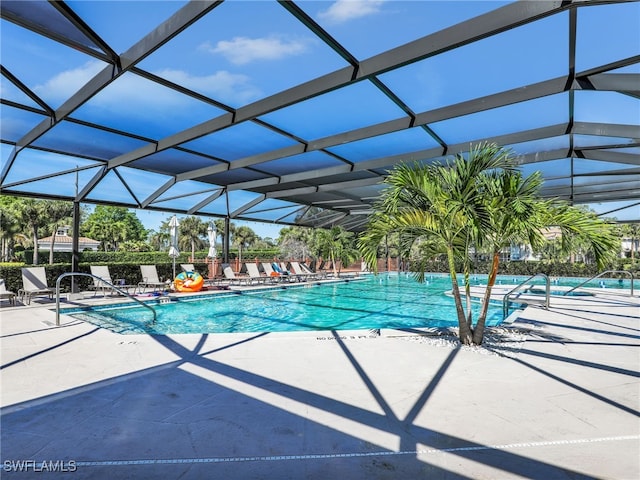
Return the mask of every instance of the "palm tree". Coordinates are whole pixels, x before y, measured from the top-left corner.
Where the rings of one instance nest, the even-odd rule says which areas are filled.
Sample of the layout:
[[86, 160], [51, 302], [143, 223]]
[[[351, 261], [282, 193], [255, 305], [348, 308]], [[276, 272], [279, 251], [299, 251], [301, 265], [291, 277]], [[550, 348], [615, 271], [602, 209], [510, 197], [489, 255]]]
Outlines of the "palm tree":
[[339, 273], [336, 268], [336, 261], [340, 261], [341, 266], [350, 264], [360, 257], [358, 249], [356, 247], [356, 242], [355, 235], [351, 232], [346, 231], [343, 227], [337, 226], [330, 229], [317, 229], [314, 233], [314, 247], [318, 256], [331, 259], [335, 276]]
[[189, 246], [191, 250], [191, 258], [195, 259], [195, 252], [196, 248], [203, 248], [206, 244], [205, 240], [207, 233], [207, 229], [208, 225], [198, 217], [194, 216], [190, 216], [180, 220], [180, 225], [179, 229], [180, 235], [180, 244], [183, 246]]
[[254, 231], [250, 227], [244, 226], [238, 226], [235, 230], [233, 237], [233, 244], [238, 248], [239, 252], [239, 262], [242, 263], [242, 251], [243, 247], [248, 247], [255, 243], [258, 237]]
[[[464, 344], [482, 344], [488, 303], [498, 270], [500, 250], [514, 242], [525, 240], [537, 248], [544, 240], [540, 229], [551, 226], [560, 227], [566, 240], [564, 247], [568, 247], [570, 237], [578, 235], [590, 241], [597, 259], [601, 265], [615, 243], [607, 225], [598, 219], [567, 205], [541, 199], [538, 194], [541, 183], [539, 173], [525, 179], [515, 168], [515, 162], [509, 151], [492, 144], [482, 144], [471, 148], [467, 160], [461, 154], [444, 163], [400, 165], [392, 171], [385, 181], [388, 185], [370, 220], [367, 230], [358, 243], [370, 268], [375, 269], [377, 265], [377, 249], [384, 236], [394, 231], [401, 232], [401, 250], [406, 256], [415, 243], [420, 241], [422, 250], [431, 254], [446, 253], [458, 321], [460, 341]], [[478, 249], [491, 251], [492, 260], [484, 302], [474, 329], [470, 300], [470, 284], [469, 280], [471, 252]], [[461, 263], [466, 296], [466, 312], [458, 284], [457, 262]], [[424, 263], [416, 274], [417, 280], [424, 280]]]
[[59, 201], [52, 201], [48, 203], [46, 210], [49, 217], [49, 222], [48, 229], [52, 232], [51, 236], [49, 256], [49, 263], [51, 266], [54, 262], [54, 251], [56, 234], [61, 223], [65, 222], [69, 223], [72, 221], [73, 205], [71, 202]]
[[[225, 219], [214, 220], [215, 229], [216, 227], [217, 236], [219, 236], [221, 245], [225, 248], [226, 243], [225, 242]], [[236, 230], [236, 225], [230, 221], [229, 226], [229, 235], [232, 239]]]
[[20, 224], [26, 227], [30, 230], [32, 237], [32, 242], [34, 250], [33, 259], [33, 264], [37, 265], [39, 260], [38, 253], [38, 242], [37, 244], [39, 228], [43, 226], [46, 213], [46, 209], [45, 202], [29, 198], [19, 199], [17, 204], [16, 215]]

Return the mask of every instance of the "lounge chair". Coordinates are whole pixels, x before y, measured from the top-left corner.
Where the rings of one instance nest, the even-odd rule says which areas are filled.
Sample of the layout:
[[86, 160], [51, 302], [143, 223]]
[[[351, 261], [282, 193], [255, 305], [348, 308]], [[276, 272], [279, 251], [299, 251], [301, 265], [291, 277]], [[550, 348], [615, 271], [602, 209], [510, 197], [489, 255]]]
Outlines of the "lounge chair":
[[124, 283], [124, 280], [119, 279], [114, 282], [111, 276], [108, 266], [100, 266], [90, 265], [91, 274], [100, 278], [93, 278], [95, 292], [101, 291], [105, 297], [107, 291], [118, 292], [111, 287], [114, 286], [128, 293], [130, 288], [136, 289], [137, 285], [129, 285]]
[[292, 272], [287, 266], [286, 262], [281, 262], [279, 264], [274, 262], [274, 269], [282, 275], [288, 278], [290, 282], [304, 281], [304, 277]]
[[6, 286], [5, 281], [4, 279], [0, 279], [0, 300], [2, 300], [7, 299], [11, 305], [15, 305], [17, 295], [14, 292], [7, 290]]
[[195, 269], [193, 264], [181, 264], [180, 266], [183, 271], [186, 272], [196, 272], [197, 270]]
[[25, 304], [30, 304], [31, 298], [35, 296], [48, 296], [51, 301], [56, 290], [49, 287], [47, 281], [45, 267], [21, 267], [23, 288], [19, 289], [18, 295]]
[[222, 263], [221, 265], [225, 279], [229, 282], [230, 285], [234, 284], [241, 285], [243, 282], [248, 285], [249, 283], [249, 276], [237, 276], [231, 267], [228, 263]]
[[149, 288], [153, 288], [154, 292], [161, 289], [163, 289], [168, 285], [164, 282], [161, 282], [158, 276], [157, 270], [155, 265], [140, 265], [142, 278], [142, 281], [138, 283], [138, 289], [141, 293], [143, 289]]
[[306, 268], [305, 264], [300, 264], [299, 262], [291, 261], [290, 263], [294, 273], [302, 277], [306, 280], [310, 278], [315, 278], [319, 275]]
[[254, 263], [247, 262], [245, 265], [248, 275], [250, 284], [255, 280], [258, 284], [267, 282], [267, 277], [262, 275], [259, 271], [258, 266]]
[[282, 272], [278, 265], [278, 272], [274, 268], [274, 264], [267, 262], [263, 262], [262, 265], [266, 275], [274, 279], [275, 282], [281, 282], [285, 281], [290, 282], [295, 281], [295, 278], [291, 277], [287, 275]]

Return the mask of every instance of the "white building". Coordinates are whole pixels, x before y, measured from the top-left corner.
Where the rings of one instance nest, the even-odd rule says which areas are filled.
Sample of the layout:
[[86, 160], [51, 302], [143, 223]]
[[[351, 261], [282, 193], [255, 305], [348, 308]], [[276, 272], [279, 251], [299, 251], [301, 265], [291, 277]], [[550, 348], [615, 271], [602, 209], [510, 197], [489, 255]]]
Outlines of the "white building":
[[[73, 237], [68, 234], [70, 227], [68, 226], [62, 226], [57, 231], [55, 235], [54, 246], [54, 252], [73, 252]], [[86, 237], [79, 237], [79, 243], [78, 250], [81, 252], [87, 250], [92, 250], [97, 251], [100, 246], [100, 242]], [[50, 250], [52, 236], [48, 236], [40, 239], [38, 239], [38, 250]]]

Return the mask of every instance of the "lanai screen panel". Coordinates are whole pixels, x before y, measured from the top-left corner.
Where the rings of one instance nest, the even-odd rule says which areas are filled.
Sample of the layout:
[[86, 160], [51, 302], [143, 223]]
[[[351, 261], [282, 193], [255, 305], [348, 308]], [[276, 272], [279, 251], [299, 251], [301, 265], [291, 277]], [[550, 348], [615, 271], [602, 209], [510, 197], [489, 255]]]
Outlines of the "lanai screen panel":
[[640, 6], [639, 2], [584, 1], [380, 1], [374, 2], [182, 1], [52, 2], [37, 0], [1, 2], [1, 149], [0, 191], [4, 194], [34, 196], [259, 221], [362, 230], [387, 172], [401, 162], [433, 162], [458, 153], [465, 154], [472, 143], [488, 141], [511, 147], [525, 172], [542, 171], [545, 195], [616, 212], [620, 219], [640, 220]]

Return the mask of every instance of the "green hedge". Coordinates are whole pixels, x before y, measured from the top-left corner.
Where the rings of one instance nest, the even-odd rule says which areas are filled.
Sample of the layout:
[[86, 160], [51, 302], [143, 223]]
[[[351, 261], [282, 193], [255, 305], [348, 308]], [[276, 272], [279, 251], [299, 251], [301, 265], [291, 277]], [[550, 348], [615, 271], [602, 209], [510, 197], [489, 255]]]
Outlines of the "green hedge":
[[[142, 280], [140, 268], [141, 263], [118, 263], [94, 262], [92, 263], [83, 263], [79, 264], [79, 271], [85, 273], [90, 273], [90, 265], [103, 265], [108, 264], [110, 273], [113, 280], [120, 279], [125, 279], [127, 284], [136, 284]], [[7, 289], [17, 293], [22, 286], [21, 266], [6, 266], [0, 265], [0, 278], [5, 279]], [[44, 265], [49, 287], [55, 288], [57, 278], [63, 273], [71, 271], [71, 263], [66, 264]], [[157, 269], [158, 275], [162, 281], [173, 277], [173, 262], [167, 263], [165, 257], [165, 263], [155, 263], [149, 262], [148, 264], [155, 264]], [[93, 278], [81, 276], [76, 278], [78, 284], [81, 290], [86, 290], [93, 285]], [[71, 277], [67, 277], [62, 280], [61, 285], [61, 291], [65, 292], [70, 291]], [[206, 265], [197, 265], [197, 269], [206, 277]], [[176, 273], [181, 272], [179, 262], [176, 262]], [[147, 264], [146, 261], [141, 264]]]
[[[79, 254], [79, 263], [85, 263], [96, 264], [101, 262], [110, 264], [117, 263], [127, 263], [156, 264], [166, 262], [169, 257], [167, 252], [151, 252], [95, 251], [84, 251]], [[256, 249], [243, 251], [243, 259], [264, 258], [272, 258], [281, 254], [279, 248], [271, 248], [269, 249]], [[72, 261], [72, 252], [54, 252], [54, 264], [70, 264]], [[28, 264], [33, 264], [33, 250], [27, 250], [16, 253], [18, 260]], [[177, 259], [177, 263], [188, 263], [191, 256], [191, 251], [183, 251]], [[49, 250], [43, 251], [39, 250], [39, 264], [48, 264], [49, 258]], [[208, 249], [204, 251], [196, 251], [194, 256], [198, 259], [205, 259], [208, 253]], [[231, 249], [229, 253], [230, 260], [236, 259], [238, 255], [237, 249]], [[218, 253], [220, 258], [221, 252]]]
[[[90, 273], [90, 265], [108, 265], [112, 279], [125, 279], [128, 284], [137, 284], [141, 279], [140, 264], [155, 264], [160, 278], [169, 280], [173, 275], [173, 263], [165, 253], [154, 252], [90, 252], [95, 258], [90, 262], [79, 263], [79, 270], [86, 273]], [[533, 275], [537, 273], [543, 273], [555, 277], [591, 277], [599, 272], [594, 264], [587, 265], [580, 263], [518, 262], [501, 262], [499, 271], [499, 275]], [[0, 278], [4, 278], [8, 289], [17, 292], [22, 286], [21, 267], [25, 265], [15, 264], [0, 264]], [[48, 285], [54, 288], [58, 276], [65, 272], [71, 271], [71, 263], [61, 263], [52, 265], [44, 265], [47, 276]], [[604, 270], [624, 270], [633, 272], [636, 277], [640, 277], [640, 262], [631, 263], [628, 259], [619, 259], [616, 263], [609, 266]], [[447, 262], [443, 261], [434, 261], [427, 264], [426, 272], [448, 272]], [[490, 262], [477, 262], [473, 271], [476, 274], [488, 274]], [[77, 277], [81, 289], [86, 290], [94, 283], [91, 277]], [[188, 263], [187, 254], [181, 254], [176, 261], [176, 272], [180, 271], [179, 263]], [[202, 276], [207, 277], [207, 265], [196, 263], [195, 267]], [[108, 261], [109, 256], [113, 259], [113, 253], [118, 253], [117, 259], [136, 257], [136, 261]], [[61, 285], [63, 291], [69, 291], [71, 278], [64, 278]], [[260, 258], [271, 258], [266, 256]]]
[[[627, 259], [621, 259], [603, 269], [598, 269], [595, 264], [573, 263], [558, 263], [535, 261], [524, 261], [500, 262], [498, 275], [521, 275], [525, 276], [540, 273], [555, 277], [592, 277], [605, 270], [622, 270], [634, 272], [634, 276], [640, 275], [640, 261], [633, 264]], [[448, 265], [446, 261], [432, 261], [427, 263], [425, 271], [448, 273]], [[488, 274], [491, 266], [491, 262], [475, 262], [471, 271], [476, 274]], [[457, 267], [458, 272], [462, 270], [462, 266], [460, 263]]]

